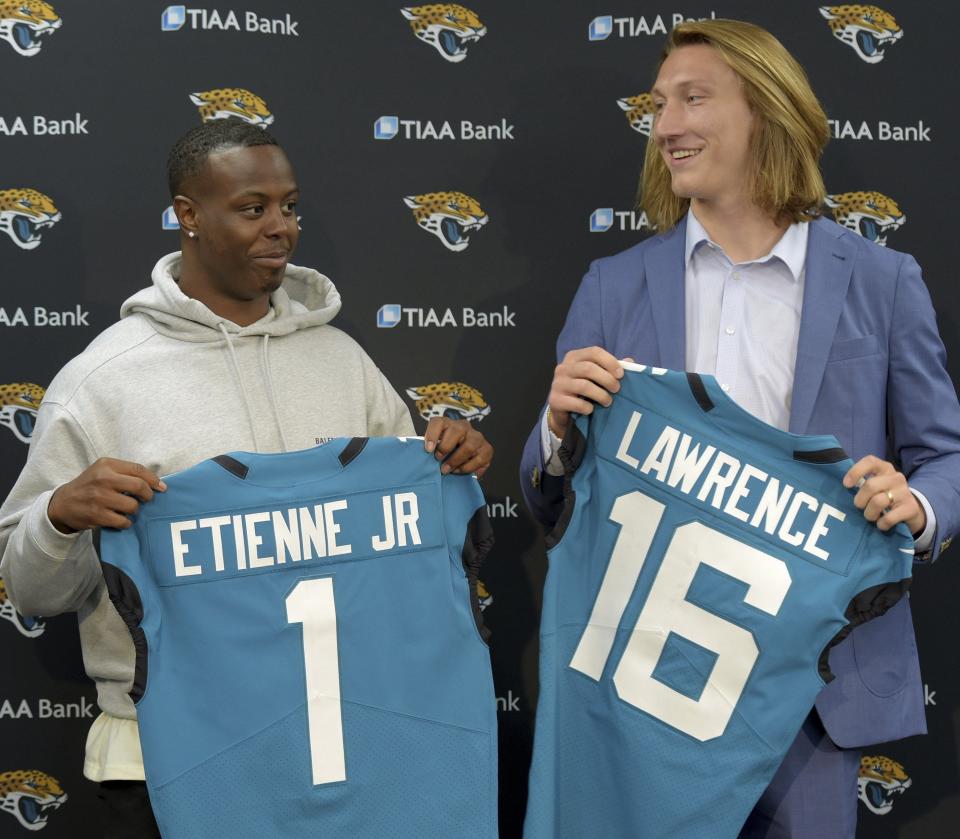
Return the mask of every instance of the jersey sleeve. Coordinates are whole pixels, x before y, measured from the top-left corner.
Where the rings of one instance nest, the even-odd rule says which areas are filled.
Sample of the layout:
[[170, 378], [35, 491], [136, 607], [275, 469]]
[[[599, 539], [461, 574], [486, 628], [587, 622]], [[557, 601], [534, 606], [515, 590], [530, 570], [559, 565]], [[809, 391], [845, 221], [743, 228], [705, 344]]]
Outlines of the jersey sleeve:
[[135, 704], [143, 697], [147, 686], [148, 664], [148, 642], [145, 628], [148, 622], [159, 623], [159, 612], [157, 608], [154, 585], [141, 559], [138, 528], [134, 526], [124, 530], [98, 529], [94, 532], [94, 545], [100, 560], [103, 575], [111, 601], [130, 632], [136, 652], [134, 678], [130, 693], [131, 698]]

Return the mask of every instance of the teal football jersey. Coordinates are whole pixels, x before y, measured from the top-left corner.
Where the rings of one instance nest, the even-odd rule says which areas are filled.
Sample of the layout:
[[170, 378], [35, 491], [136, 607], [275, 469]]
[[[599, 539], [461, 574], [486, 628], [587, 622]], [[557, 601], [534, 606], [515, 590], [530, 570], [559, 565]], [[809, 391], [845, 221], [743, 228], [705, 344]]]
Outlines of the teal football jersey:
[[913, 558], [913, 539], [904, 524], [886, 533], [866, 521], [841, 479], [852, 464], [833, 437], [798, 436], [772, 428], [737, 406], [711, 377], [625, 364], [626, 371], [611, 406], [577, 419], [560, 452], [568, 469], [565, 511], [552, 535], [541, 625], [540, 690], [524, 839], [733, 839], [780, 764], [829, 674], [826, 651], [853, 626], [885, 611], [907, 591]]
[[338, 439], [311, 450], [269, 455], [236, 453], [211, 459], [165, 479], [169, 489], [141, 506], [130, 529], [101, 531], [99, 550], [111, 598], [130, 629], [138, 652], [134, 688], [148, 791], [165, 839], [316, 836], [493, 839], [497, 834], [497, 762], [496, 706], [488, 649], [481, 630], [475, 575], [492, 538], [480, 486], [474, 477], [444, 476], [419, 438]]

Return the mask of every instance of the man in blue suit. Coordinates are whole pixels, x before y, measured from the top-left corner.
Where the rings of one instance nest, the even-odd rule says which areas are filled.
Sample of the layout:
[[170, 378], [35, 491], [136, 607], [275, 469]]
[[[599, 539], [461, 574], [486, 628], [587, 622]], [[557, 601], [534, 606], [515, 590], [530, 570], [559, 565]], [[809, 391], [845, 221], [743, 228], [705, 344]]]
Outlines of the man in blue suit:
[[[949, 376], [931, 302], [915, 259], [869, 242], [819, 215], [826, 193], [817, 162], [829, 136], [826, 118], [801, 67], [770, 33], [747, 23], [716, 20], [681, 24], [670, 34], [653, 91], [656, 116], [641, 183], [642, 206], [661, 232], [629, 250], [593, 263], [578, 291], [557, 344], [558, 359], [547, 405], [525, 446], [520, 475], [527, 503], [540, 521], [552, 526], [562, 509], [562, 467], [556, 454], [572, 413], [590, 414], [595, 403], [608, 405], [623, 373], [618, 359], [712, 374], [740, 405], [769, 423], [798, 434], [834, 434], [855, 463], [843, 481], [850, 488], [862, 482], [854, 503], [883, 531], [903, 521], [916, 536], [918, 563], [931, 563], [949, 544], [960, 525], [960, 404]], [[906, 598], [884, 616], [858, 628], [829, 655], [836, 679], [824, 690], [776, 776], [742, 830], [741, 837], [854, 837], [856, 826], [857, 774], [862, 747], [925, 732], [924, 703], [909, 605]]]

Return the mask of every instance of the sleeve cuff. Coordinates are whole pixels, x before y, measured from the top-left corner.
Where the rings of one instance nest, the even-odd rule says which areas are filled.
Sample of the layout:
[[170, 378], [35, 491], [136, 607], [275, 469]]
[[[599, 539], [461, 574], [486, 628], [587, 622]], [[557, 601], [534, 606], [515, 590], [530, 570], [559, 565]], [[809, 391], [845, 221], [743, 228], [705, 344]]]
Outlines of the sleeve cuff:
[[915, 552], [917, 556], [929, 552], [932, 546], [933, 540], [936, 530], [936, 518], [932, 508], [929, 502], [922, 492], [912, 488], [911, 491], [925, 512], [926, 518], [926, 523], [923, 530], [915, 539]]
[[558, 453], [563, 442], [550, 430], [545, 410], [541, 423], [541, 447], [546, 473], [553, 476], [563, 476], [565, 471]]
[[38, 496], [28, 512], [27, 531], [31, 539], [43, 553], [53, 559], [64, 561], [81, 533], [65, 534], [56, 529], [48, 517], [47, 510], [50, 499], [55, 490], [49, 490]]

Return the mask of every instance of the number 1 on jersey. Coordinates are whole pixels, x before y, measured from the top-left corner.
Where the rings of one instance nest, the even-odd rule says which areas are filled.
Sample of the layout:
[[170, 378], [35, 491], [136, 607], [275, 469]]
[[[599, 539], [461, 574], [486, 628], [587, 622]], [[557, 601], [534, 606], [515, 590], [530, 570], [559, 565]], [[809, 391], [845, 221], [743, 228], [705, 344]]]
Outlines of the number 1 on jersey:
[[303, 649], [306, 680], [309, 741], [314, 785], [345, 781], [346, 777], [341, 709], [336, 616], [332, 577], [301, 580], [286, 598], [287, 623], [302, 623]]
[[[749, 585], [743, 602], [776, 617], [792, 582], [785, 562], [702, 523], [693, 521], [678, 526], [672, 535], [655, 578], [612, 678], [619, 697], [628, 703], [703, 742], [723, 735], [760, 652], [752, 632], [688, 601], [686, 597], [701, 563]], [[635, 490], [616, 498], [609, 518], [621, 527], [587, 625], [569, 665], [598, 682], [602, 676], [628, 602], [633, 593], [666, 506]], [[715, 653], [717, 657], [699, 698], [694, 700], [652, 676], [671, 632]]]

